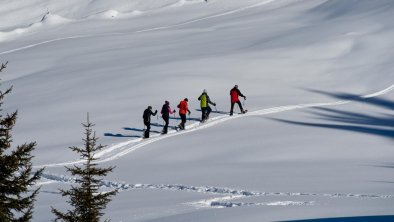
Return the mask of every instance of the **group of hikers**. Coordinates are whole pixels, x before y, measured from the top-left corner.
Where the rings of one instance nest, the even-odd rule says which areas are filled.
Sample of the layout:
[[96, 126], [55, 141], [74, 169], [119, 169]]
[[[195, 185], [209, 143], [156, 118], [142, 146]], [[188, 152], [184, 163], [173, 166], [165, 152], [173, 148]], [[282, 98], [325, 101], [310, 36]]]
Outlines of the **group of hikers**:
[[[200, 102], [200, 106], [202, 115], [200, 121], [203, 122], [207, 121], [212, 110], [213, 109], [209, 106], [210, 104], [216, 107], [216, 103], [211, 101], [206, 89], [204, 89], [202, 93], [198, 98]], [[233, 114], [234, 105], [238, 103], [241, 113], [246, 113], [241, 104], [239, 97], [243, 97], [246, 101], [246, 96], [243, 95], [238, 88], [238, 85], [235, 85], [230, 91], [231, 103], [230, 116], [234, 115]], [[191, 112], [188, 107], [188, 98], [184, 98], [186, 99], [181, 100], [177, 107], [179, 110], [179, 115], [181, 119], [181, 123], [177, 127], [176, 129], [183, 130], [185, 129], [186, 117], [188, 113], [190, 117]], [[170, 115], [175, 114], [176, 110], [171, 108], [169, 101], [165, 101], [164, 105], [162, 106], [161, 113], [163, 119], [165, 123], [161, 134], [167, 134], [168, 130]], [[151, 126], [151, 116], [156, 116], [158, 112], [156, 109], [154, 113], [152, 110], [152, 106], [148, 106], [143, 113], [143, 118], [144, 124], [146, 128], [144, 132], [144, 138], [149, 138]]]

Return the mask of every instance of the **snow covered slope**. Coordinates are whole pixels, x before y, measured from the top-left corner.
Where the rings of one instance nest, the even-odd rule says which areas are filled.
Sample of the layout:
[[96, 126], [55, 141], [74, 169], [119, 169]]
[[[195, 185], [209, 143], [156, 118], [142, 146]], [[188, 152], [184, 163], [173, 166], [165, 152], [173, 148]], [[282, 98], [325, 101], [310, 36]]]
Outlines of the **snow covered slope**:
[[[114, 221], [283, 221], [317, 218], [369, 216], [393, 214], [394, 199], [393, 174], [394, 112], [394, 51], [394, 25], [394, 2], [390, 0], [208, 0], [115, 0], [78, 0], [65, 1], [31, 0], [22, 1], [0, 0], [0, 60], [10, 62], [2, 77], [3, 87], [14, 85], [14, 92], [5, 100], [6, 111], [19, 110], [19, 116], [13, 139], [18, 144], [28, 141], [38, 141], [34, 162], [37, 167], [47, 167], [41, 183], [43, 187], [36, 206], [34, 221], [49, 221], [55, 217], [50, 212], [50, 206], [66, 210], [67, 205], [56, 189], [68, 186], [74, 181], [64, 170], [64, 166], [78, 163], [78, 157], [66, 147], [81, 144], [82, 130], [81, 124], [89, 111], [101, 143], [109, 146], [97, 155], [104, 166], [117, 166], [103, 186], [103, 190], [116, 187], [122, 190], [106, 209], [106, 216]], [[142, 112], [149, 105], [158, 110], [167, 99], [173, 108], [185, 97], [189, 98], [191, 114], [186, 131], [160, 136], [163, 120], [153, 118], [152, 139], [142, 140]], [[245, 104], [249, 114], [229, 117], [229, 91], [236, 83], [247, 97]], [[205, 88], [218, 106], [208, 122], [200, 125], [198, 96]], [[180, 119], [171, 119], [170, 126], [178, 124]]]

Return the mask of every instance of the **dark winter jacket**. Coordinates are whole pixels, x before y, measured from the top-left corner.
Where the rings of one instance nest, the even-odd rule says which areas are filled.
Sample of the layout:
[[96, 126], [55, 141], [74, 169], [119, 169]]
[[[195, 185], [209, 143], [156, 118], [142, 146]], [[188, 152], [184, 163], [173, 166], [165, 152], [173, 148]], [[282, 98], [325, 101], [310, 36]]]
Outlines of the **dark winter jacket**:
[[168, 104], [164, 104], [162, 107], [161, 113], [163, 118], [167, 118], [168, 119], [171, 113], [172, 115], [173, 113], [173, 112]]
[[143, 115], [144, 122], [150, 122], [151, 118], [151, 115], [155, 116], [157, 113], [157, 109], [155, 112], [151, 112], [153, 111], [147, 108], [144, 112]]

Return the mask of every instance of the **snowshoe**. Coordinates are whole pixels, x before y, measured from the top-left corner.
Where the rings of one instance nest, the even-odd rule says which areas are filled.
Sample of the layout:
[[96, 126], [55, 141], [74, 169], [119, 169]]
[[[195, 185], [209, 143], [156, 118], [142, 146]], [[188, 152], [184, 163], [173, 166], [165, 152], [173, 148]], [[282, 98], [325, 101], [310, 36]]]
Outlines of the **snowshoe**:
[[247, 110], [242, 111], [244, 112], [238, 113], [241, 114], [245, 114], [249, 111]]
[[180, 125], [179, 124], [176, 128], [176, 131], [184, 130], [184, 128]]

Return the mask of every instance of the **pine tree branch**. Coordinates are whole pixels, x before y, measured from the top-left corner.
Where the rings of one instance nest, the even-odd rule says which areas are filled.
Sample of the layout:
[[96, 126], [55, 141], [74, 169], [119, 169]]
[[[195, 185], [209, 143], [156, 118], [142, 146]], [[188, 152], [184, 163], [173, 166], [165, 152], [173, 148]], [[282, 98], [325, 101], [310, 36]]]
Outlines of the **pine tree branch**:
[[2, 63], [2, 64], [0, 68], [0, 72], [2, 72], [4, 68], [5, 69], [7, 67], [8, 61], [6, 63]]

